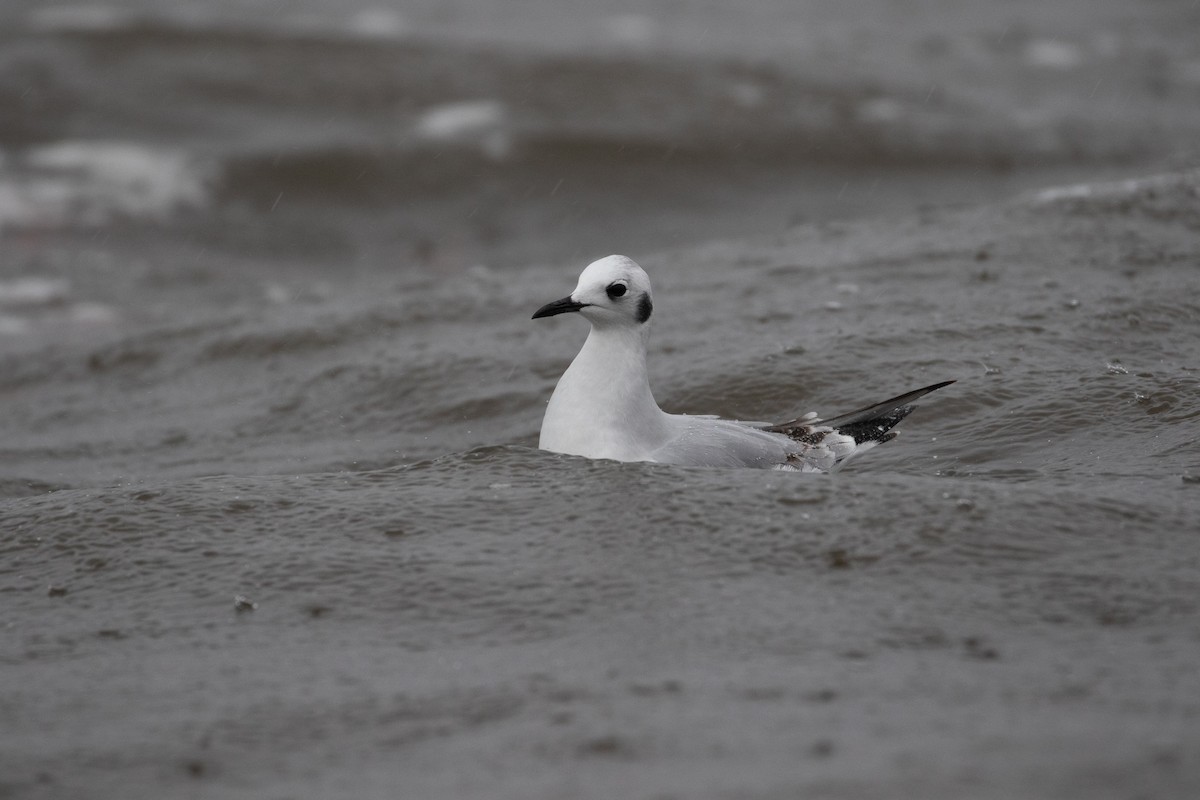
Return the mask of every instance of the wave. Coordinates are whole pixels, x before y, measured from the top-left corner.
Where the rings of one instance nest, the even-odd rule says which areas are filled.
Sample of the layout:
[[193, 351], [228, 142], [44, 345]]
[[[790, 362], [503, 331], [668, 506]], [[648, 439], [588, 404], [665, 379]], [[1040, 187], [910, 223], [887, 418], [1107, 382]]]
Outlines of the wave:
[[181, 149], [117, 141], [65, 141], [29, 148], [7, 157], [0, 151], [0, 232], [7, 227], [26, 228], [99, 227], [121, 219], [166, 221], [182, 210], [206, 208], [209, 204], [212, 173], [208, 166]]
[[410, 27], [403, 16], [395, 10], [383, 8], [365, 8], [345, 14], [280, 14], [267, 22], [252, 23], [247, 19], [234, 21], [202, 8], [174, 9], [160, 9], [152, 13], [101, 5], [62, 5], [35, 9], [24, 18], [24, 25], [32, 32], [55, 34], [109, 34], [167, 30], [199, 33], [227, 30], [238, 30], [303, 37], [338, 39], [395, 39], [408, 35]]
[[850, 76], [820, 78], [762, 62], [649, 51], [554, 53], [423, 38], [405, 33], [402, 19], [352, 16], [305, 26], [284, 21], [274, 28], [183, 16], [139, 16], [87, 8], [79, 12], [53, 8], [32, 14], [24, 28], [0, 34], [0, 54], [13, 54], [14, 66], [0, 82], [0, 226], [109, 224], [124, 217], [158, 222], [229, 199], [274, 203], [283, 191], [333, 202], [386, 202], [393, 196], [479, 189], [492, 181], [578, 171], [603, 178], [612, 168], [712, 175], [749, 167], [766, 171], [838, 165], [857, 170], [886, 166], [925, 166], [1003, 169], [1020, 164], [1137, 157], [1149, 145], [1115, 131], [1065, 118], [1033, 129], [966, 96], [930, 95], [926, 88]]

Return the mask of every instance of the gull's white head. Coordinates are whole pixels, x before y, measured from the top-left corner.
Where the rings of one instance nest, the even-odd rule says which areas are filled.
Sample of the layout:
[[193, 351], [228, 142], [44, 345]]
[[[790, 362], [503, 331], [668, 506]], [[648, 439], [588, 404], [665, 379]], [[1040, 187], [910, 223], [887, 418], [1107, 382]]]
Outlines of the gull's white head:
[[589, 264], [580, 275], [576, 288], [569, 296], [543, 306], [533, 314], [533, 319], [578, 311], [595, 326], [643, 326], [649, 319], [653, 309], [650, 281], [644, 270], [633, 260], [621, 255], [611, 255]]

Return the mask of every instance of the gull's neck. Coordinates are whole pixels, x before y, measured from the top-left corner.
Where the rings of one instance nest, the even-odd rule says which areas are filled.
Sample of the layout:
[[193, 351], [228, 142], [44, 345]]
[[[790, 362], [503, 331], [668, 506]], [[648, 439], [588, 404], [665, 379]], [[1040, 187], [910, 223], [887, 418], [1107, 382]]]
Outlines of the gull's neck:
[[549, 402], [542, 426], [539, 448], [591, 457], [625, 460], [644, 460], [667, 439], [667, 416], [657, 405], [649, 387], [646, 358], [647, 324], [635, 326], [593, 326], [584, 345], [560, 380]]

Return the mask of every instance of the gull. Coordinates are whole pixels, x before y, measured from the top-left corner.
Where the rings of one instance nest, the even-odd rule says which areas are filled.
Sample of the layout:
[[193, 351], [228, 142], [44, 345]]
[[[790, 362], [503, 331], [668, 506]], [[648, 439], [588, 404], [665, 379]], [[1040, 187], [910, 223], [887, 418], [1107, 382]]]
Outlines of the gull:
[[810, 472], [833, 472], [851, 458], [897, 436], [891, 429], [914, 409], [911, 402], [954, 381], [933, 384], [847, 414], [823, 420], [813, 413], [779, 424], [744, 422], [703, 415], [670, 414], [660, 409], [649, 387], [646, 348], [653, 305], [649, 277], [637, 263], [625, 256], [611, 255], [587, 265], [571, 295], [542, 306], [533, 315], [533, 320], [576, 311], [592, 326], [584, 345], [560, 379], [548, 403], [541, 428], [539, 446], [543, 450], [598, 459], [713, 467], [748, 467]]

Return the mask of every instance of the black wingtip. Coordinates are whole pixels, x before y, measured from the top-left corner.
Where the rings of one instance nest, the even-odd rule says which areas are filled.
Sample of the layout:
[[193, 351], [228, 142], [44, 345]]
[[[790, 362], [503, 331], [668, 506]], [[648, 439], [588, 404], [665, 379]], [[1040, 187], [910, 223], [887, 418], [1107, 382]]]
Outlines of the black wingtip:
[[917, 408], [915, 405], [905, 405], [870, 419], [849, 423], [828, 424], [840, 433], [853, 437], [856, 444], [862, 444], [868, 442], [884, 443], [896, 437], [898, 432], [890, 430]]
[[952, 379], [944, 381], [926, 387], [917, 391], [921, 392], [922, 394], [926, 394], [949, 385], [956, 383], [958, 379]]
[[868, 441], [887, 442], [897, 434], [888, 431], [915, 410], [914, 401], [932, 392], [956, 382], [955, 380], [948, 380], [914, 390], [848, 414], [821, 421], [821, 423], [853, 437], [858, 444]]
[[[870, 441], [885, 442], [896, 436], [889, 431], [916, 408], [912, 403], [925, 395], [956, 382], [955, 380], [948, 380], [924, 387], [846, 414], [831, 418], [813, 421], [813, 424], [826, 426], [844, 434], [852, 436], [858, 444]], [[767, 428], [779, 432], [785, 432], [792, 426], [801, 421], [797, 421]]]

